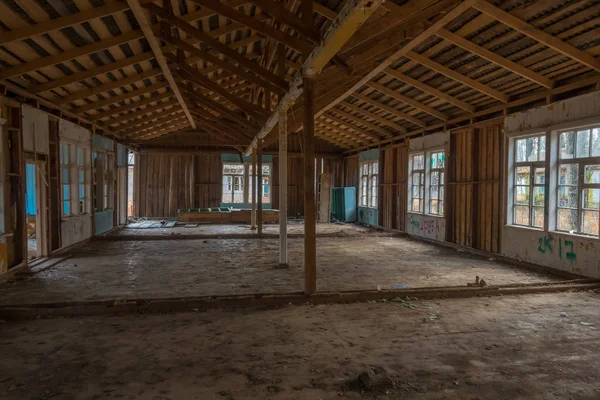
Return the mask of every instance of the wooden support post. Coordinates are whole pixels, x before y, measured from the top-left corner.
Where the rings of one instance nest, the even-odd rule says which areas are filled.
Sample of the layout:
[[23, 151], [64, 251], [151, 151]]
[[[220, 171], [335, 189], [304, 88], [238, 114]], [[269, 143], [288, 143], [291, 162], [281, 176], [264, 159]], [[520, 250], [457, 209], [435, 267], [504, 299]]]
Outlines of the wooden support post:
[[288, 268], [287, 239], [287, 172], [288, 168], [287, 139], [287, 109], [283, 107], [278, 109], [279, 117], [279, 175], [279, 200], [280, 242], [280, 247], [279, 268]]
[[262, 184], [262, 171], [263, 167], [262, 160], [262, 140], [259, 139], [257, 149], [257, 171], [255, 172], [257, 177], [256, 183], [257, 203], [257, 231], [258, 235], [262, 235], [263, 227], [263, 217], [262, 212], [263, 208], [262, 199], [263, 195]]
[[256, 178], [257, 174], [256, 175], [257, 165], [257, 155], [256, 150], [254, 147], [252, 150], [252, 173], [250, 178], [252, 183], [251, 185], [252, 189], [251, 197], [252, 201], [251, 222], [251, 230], [256, 230], [256, 198], [257, 182]]
[[305, 294], [314, 294], [316, 291], [316, 223], [315, 200], [315, 155], [314, 132], [314, 110], [313, 87], [313, 76], [305, 76], [303, 82], [304, 112], [304, 195], [304, 246]]

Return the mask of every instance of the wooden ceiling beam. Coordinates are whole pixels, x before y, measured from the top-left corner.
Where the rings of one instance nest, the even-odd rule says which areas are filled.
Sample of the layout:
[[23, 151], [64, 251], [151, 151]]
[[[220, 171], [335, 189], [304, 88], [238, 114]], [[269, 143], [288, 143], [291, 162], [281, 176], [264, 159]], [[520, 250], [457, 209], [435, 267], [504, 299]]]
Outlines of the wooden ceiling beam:
[[405, 56], [417, 62], [430, 69], [435, 71], [464, 85], [487, 95], [504, 103], [508, 103], [510, 97], [499, 91], [481, 83], [454, 70], [452, 70], [422, 55], [412, 51], [410, 51]]
[[176, 67], [181, 77], [188, 80], [197, 85], [219, 94], [241, 110], [260, 122], [264, 121], [266, 117], [264, 110], [238, 97], [211, 80], [199, 73], [196, 69], [178, 62], [175, 57], [170, 57], [170, 59]]
[[447, 40], [464, 49], [501, 67], [507, 70], [523, 77], [549, 89], [553, 88], [555, 83], [542, 75], [497, 54], [470, 41], [445, 29], [441, 29], [436, 34], [440, 37]]
[[322, 129], [333, 131], [332, 133], [339, 137], [346, 139], [347, 141], [354, 142], [358, 144], [363, 143], [369, 143], [372, 141], [370, 137], [366, 137], [352, 133], [345, 132], [341, 127], [334, 124], [322, 118], [315, 120], [315, 126], [323, 127]]
[[107, 106], [113, 104], [154, 91], [159, 89], [164, 88], [169, 86], [167, 82], [158, 82], [154, 84], [149, 86], [145, 86], [139, 89], [135, 90], [122, 94], [118, 96], [111, 96], [103, 100], [86, 105], [74, 108], [72, 109], [76, 112], [86, 112]]
[[345, 102], [340, 103], [341, 106], [352, 110], [359, 113], [364, 116], [368, 118], [372, 119], [393, 129], [402, 133], [406, 132], [405, 128], [395, 122], [382, 117], [368, 110], [361, 108], [357, 105], [351, 103], [347, 100], [343, 101]]
[[600, 72], [600, 61], [593, 56], [541, 30], [534, 27], [528, 23], [509, 13], [504, 11], [484, 0], [479, 0], [473, 7], [479, 11], [490, 16], [505, 25], [535, 40], [544, 45], [549, 47], [562, 54], [569, 57], [594, 70]]
[[61, 87], [80, 82], [93, 77], [111, 72], [132, 65], [153, 59], [154, 55], [151, 51], [141, 53], [141, 54], [101, 66], [82, 71], [43, 83], [27, 88], [33, 93], [39, 93], [56, 89]]
[[[380, 140], [381, 136], [357, 126], [350, 122], [346, 121], [339, 117], [329, 114], [323, 114], [320, 118], [326, 118], [339, 124], [347, 127], [347, 128], [365, 136], [376, 140]], [[335, 110], [330, 110], [333, 111]]]
[[431, 115], [446, 122], [449, 119], [447, 115], [441, 112], [410, 97], [406, 96], [379, 83], [375, 82], [368, 82], [367, 85], [376, 90], [388, 96], [396, 99], [421, 111]]
[[[290, 27], [308, 39], [315, 43], [319, 43], [321, 38], [318, 32], [310, 25], [309, 25], [295, 14], [286, 8], [284, 4], [270, 0], [249, 0], [253, 3], [260, 7], [263, 12], [271, 16], [276, 20]], [[310, 18], [312, 22], [312, 14]]]
[[189, 121], [191, 126], [195, 129], [195, 122], [190, 113], [184, 99], [170, 70], [167, 61], [164, 56], [159, 41], [155, 36], [150, 22], [145, 13], [139, 0], [127, 0], [132, 12], [141, 28], [155, 56], [155, 58], [161, 69], [164, 77], [169, 84], [171, 90], [175, 96]]
[[23, 75], [41, 69], [94, 53], [105, 49], [133, 41], [139, 38], [139, 31], [132, 31], [118, 36], [92, 43], [84, 46], [78, 47], [46, 57], [41, 57], [32, 61], [12, 66], [4, 69], [0, 71], [0, 80], [7, 79]]
[[[357, 116], [342, 110], [338, 107], [331, 110], [330, 111], [337, 114], [342, 117], [348, 119], [353, 122], [364, 127], [363, 129], [367, 129], [376, 132], [381, 136], [388, 137], [393, 135], [392, 133], [377, 125], [376, 125]], [[363, 116], [363, 114], [360, 115]]]
[[162, 19], [168, 22], [184, 32], [202, 42], [206, 45], [221, 53], [230, 59], [238, 63], [241, 67], [245, 68], [263, 78], [275, 83], [276, 82], [286, 87], [285, 81], [281, 82], [281, 78], [252, 61], [228, 46], [222, 43], [208, 34], [198, 29], [184, 20], [168, 13], [162, 8], [153, 3], [148, 3], [144, 6], [150, 11]]
[[[0, 36], [0, 46], [11, 42], [24, 40], [31, 37], [58, 30], [99, 18], [125, 11], [129, 9], [129, 5], [123, 1], [111, 0], [107, 0], [104, 5], [96, 7], [73, 14], [56, 18], [10, 31], [4, 32]], [[140, 2], [148, 2], [153, 0], [140, 0]]]
[[168, 101], [159, 103], [153, 106], [143, 108], [139, 111], [133, 112], [111, 120], [105, 121], [106, 124], [110, 126], [123, 122], [136, 119], [139, 117], [142, 117], [146, 115], [178, 104], [177, 99], [173, 99]]
[[407, 84], [433, 96], [450, 104], [452, 104], [468, 112], [472, 113], [475, 111], [475, 107], [448, 94], [421, 82], [398, 71], [391, 68], [384, 69], [384, 72], [389, 75]]
[[141, 74], [135, 74], [126, 78], [102, 84], [93, 88], [88, 88], [76, 92], [68, 96], [60, 98], [56, 103], [61, 105], [70, 103], [92, 97], [115, 89], [122, 88], [127, 85], [142, 81], [149, 78], [162, 74], [161, 68], [155, 68], [150, 70], [142, 72]]
[[146, 118], [135, 120], [129, 123], [121, 125], [113, 129], [117, 132], [130, 131], [134, 127], [139, 126], [139, 130], [145, 129], [144, 126], [159, 121], [164, 122], [170, 119], [174, 118], [174, 114], [180, 114], [184, 111], [178, 107], [172, 107], [164, 110], [159, 113], [147, 116]]
[[189, 87], [184, 86], [184, 90], [189, 96], [193, 97], [196, 101], [200, 102], [203, 106], [208, 108], [219, 114], [227, 117], [237, 122], [243, 126], [253, 131], [259, 130], [260, 126], [251, 120], [245, 119], [243, 115], [240, 114], [233, 110], [229, 109], [218, 103], [206, 96], [201, 94]]
[[[101, 112], [89, 117], [90, 119], [95, 121], [110, 117], [121, 113], [136, 109], [136, 108], [166, 99], [172, 97], [172, 93], [168, 91], [167, 92], [154, 96], [150, 96], [146, 98], [142, 97], [141, 101], [132, 101], [128, 104], [111, 109]], [[107, 123], [109, 123], [112, 121], [108, 120]]]
[[[198, 58], [201, 58], [210, 63], [219, 67], [227, 70], [238, 76], [242, 77], [263, 87], [268, 87], [277, 93], [284, 93], [287, 88], [287, 83], [282, 79], [275, 83], [265, 80], [258, 76], [245, 70], [226, 60], [223, 60], [204, 51], [180, 39], [174, 37], [168, 38], [163, 37], [164, 40], [168, 42]], [[185, 64], [190, 64], [186, 58], [185, 60]]]
[[355, 93], [351, 96], [357, 99], [392, 115], [403, 119], [416, 125], [423, 127], [427, 126], [427, 124], [421, 120], [394, 108], [380, 102], [376, 100], [372, 99], [365, 95], [359, 93]]
[[313, 46], [309, 43], [300, 38], [295, 37], [285, 33], [251, 16], [242, 13], [216, 0], [191, 0], [192, 2], [208, 8], [226, 17], [268, 37], [302, 53], [307, 53], [312, 51]]
[[178, 132], [184, 129], [189, 127], [189, 123], [185, 122], [171, 127], [154, 131], [137, 136], [133, 136], [129, 139], [136, 140], [147, 140], [161, 136], [165, 136], [165, 135]]
[[[334, 107], [349, 96], [356, 92], [399, 59], [404, 56], [410, 51], [427, 40], [439, 30], [470, 8], [479, 0], [465, 0], [452, 8], [449, 8], [441, 18], [417, 35], [405, 45], [390, 55], [375, 67], [370, 69], [364, 76], [344, 92], [319, 110], [316, 115], [318, 116], [324, 113], [328, 110]], [[420, 0], [413, 0], [414, 3]]]
[[[321, 42], [303, 62], [303, 71], [296, 73], [288, 91], [280, 100], [276, 110], [271, 115], [243, 154], [250, 155], [253, 148], [273, 130], [279, 121], [279, 109], [287, 108], [294, 104], [303, 93], [302, 87], [305, 74], [310, 76], [318, 75], [327, 63], [338, 53], [340, 49], [360, 27], [382, 4], [382, 0], [348, 0], [343, 5], [336, 18], [326, 31]], [[275, 3], [270, 0], [253, 0], [262, 2], [264, 11], [272, 14], [272, 11], [264, 9], [264, 5], [274, 5], [273, 9], [283, 7], [282, 3]], [[280, 19], [280, 22], [287, 23], [286, 21]]]
[[[164, 120], [157, 121], [146, 124], [135, 129], [119, 131], [123, 137], [132, 137], [132, 135], [136, 136], [148, 130], [162, 129], [182, 123], [186, 123], [187, 126], [190, 124], [186, 122], [188, 116], [182, 115], [178, 116], [172, 116]], [[194, 123], [195, 126], [195, 120]]]

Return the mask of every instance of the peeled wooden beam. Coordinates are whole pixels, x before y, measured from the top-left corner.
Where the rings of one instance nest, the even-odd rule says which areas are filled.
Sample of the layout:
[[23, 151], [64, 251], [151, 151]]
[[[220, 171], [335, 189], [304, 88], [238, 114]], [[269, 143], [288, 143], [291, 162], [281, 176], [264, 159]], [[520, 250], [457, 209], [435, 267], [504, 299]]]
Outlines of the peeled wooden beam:
[[[288, 107], [296, 102], [302, 94], [305, 74], [311, 75], [318, 74], [327, 63], [336, 55], [339, 50], [359, 28], [363, 22], [367, 20], [375, 11], [381, 5], [383, 0], [348, 0], [344, 5], [331, 25], [325, 34], [322, 43], [311, 52], [309, 56], [304, 62], [302, 71], [298, 72], [290, 85], [290, 89], [280, 101], [278, 107]], [[249, 155], [253, 147], [255, 147], [257, 142], [269, 134], [278, 122], [278, 109], [271, 115], [246, 151], [246, 155]], [[270, 0], [265, 0], [265, 4], [274, 3]]]
[[170, 70], [167, 62], [162, 52], [160, 44], [155, 36], [150, 23], [140, 4], [140, 0], [127, 0], [132, 12], [141, 28], [155, 56], [155, 58], [161, 69], [165, 78], [169, 84], [171, 90], [177, 99], [183, 110], [191, 126], [194, 128], [196, 127], [195, 122], [189, 111], [184, 99]]
[[315, 154], [314, 131], [314, 114], [313, 79], [305, 76], [303, 85], [304, 89], [303, 93], [304, 97], [304, 126], [303, 130], [304, 140], [304, 145], [303, 150], [305, 155], [303, 164], [304, 174], [304, 263], [305, 285], [305, 294], [313, 294], [317, 291], [316, 280], [316, 209], [315, 186]]

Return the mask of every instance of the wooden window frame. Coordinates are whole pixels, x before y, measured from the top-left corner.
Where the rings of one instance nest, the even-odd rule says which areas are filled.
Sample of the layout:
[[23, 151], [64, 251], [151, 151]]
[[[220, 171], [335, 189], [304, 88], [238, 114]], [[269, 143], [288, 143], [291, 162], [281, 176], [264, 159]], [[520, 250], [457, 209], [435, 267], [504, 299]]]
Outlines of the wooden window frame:
[[[379, 160], [369, 160], [359, 163], [359, 207], [377, 209], [378, 207], [378, 185], [379, 181], [378, 177], [379, 173]], [[378, 171], [374, 171], [376, 165]], [[362, 184], [366, 181], [366, 184]]]
[[[544, 188], [544, 197], [546, 197], [546, 185], [548, 174], [546, 167], [546, 155], [549, 144], [545, 133], [539, 133], [539, 134], [523, 136], [514, 138], [512, 143], [514, 151], [513, 171], [512, 178], [512, 204], [510, 204], [512, 216], [511, 226], [524, 227], [539, 230], [543, 230], [546, 225], [546, 219], [545, 215], [546, 205], [546, 198], [541, 206], [534, 204], [534, 194], [536, 188]], [[539, 144], [541, 139], [545, 142], [543, 153], [541, 147], [538, 143], [537, 159], [533, 160], [517, 161], [519, 142], [525, 140], [527, 144], [527, 139], [537, 139]], [[517, 177], [517, 170], [521, 167], [529, 167], [529, 184], [518, 184]], [[529, 191], [529, 200], [526, 205], [525, 203], [518, 204], [516, 199], [517, 197], [517, 189], [521, 187], [527, 187]], [[516, 213], [518, 207], [528, 207], [528, 224], [517, 223]], [[544, 217], [541, 226], [534, 225], [536, 208], [541, 210]], [[536, 183], [536, 170], [542, 169], [544, 173], [544, 182], [540, 183]]]
[[[584, 231], [585, 220], [583, 215], [584, 211], [597, 211], [599, 221], [600, 219], [600, 208], [597, 210], [584, 208], [584, 198], [583, 194], [586, 189], [596, 189], [600, 190], [600, 183], [585, 183], [585, 171], [587, 166], [594, 165], [600, 165], [600, 155], [596, 156], [592, 156], [594, 131], [597, 131], [600, 137], [600, 124], [595, 125], [559, 130], [557, 136], [557, 171], [556, 190], [553, 194], [556, 198], [555, 216], [556, 220], [556, 231], [593, 238], [600, 238], [600, 228], [598, 234], [588, 233]], [[561, 187], [569, 187], [576, 188], [577, 198], [577, 208], [565, 207], [560, 207], [560, 191]], [[572, 230], [560, 229], [560, 210], [576, 210], [577, 216], [577, 230]], [[561, 165], [577, 165], [577, 185], [562, 183], [560, 181], [560, 175]], [[561, 158], [561, 136], [567, 133], [574, 133], [573, 152], [573, 158]], [[588, 157], [577, 157], [577, 133], [589, 130]]]

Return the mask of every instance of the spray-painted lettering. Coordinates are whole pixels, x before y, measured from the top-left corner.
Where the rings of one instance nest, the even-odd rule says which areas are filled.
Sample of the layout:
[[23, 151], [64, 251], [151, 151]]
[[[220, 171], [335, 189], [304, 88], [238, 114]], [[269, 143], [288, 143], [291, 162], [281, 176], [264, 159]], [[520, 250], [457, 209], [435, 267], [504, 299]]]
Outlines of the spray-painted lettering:
[[[571, 262], [576, 262], [577, 257], [574, 248], [574, 242], [571, 240], [564, 239], [560, 237], [558, 239], [558, 256], [560, 260], [566, 259]], [[547, 235], [548, 236], [541, 237], [538, 242], [539, 244], [538, 248], [538, 252], [543, 254], [548, 253], [553, 253], [553, 245], [554, 237]]]

